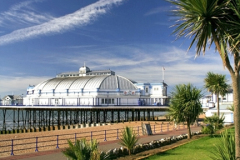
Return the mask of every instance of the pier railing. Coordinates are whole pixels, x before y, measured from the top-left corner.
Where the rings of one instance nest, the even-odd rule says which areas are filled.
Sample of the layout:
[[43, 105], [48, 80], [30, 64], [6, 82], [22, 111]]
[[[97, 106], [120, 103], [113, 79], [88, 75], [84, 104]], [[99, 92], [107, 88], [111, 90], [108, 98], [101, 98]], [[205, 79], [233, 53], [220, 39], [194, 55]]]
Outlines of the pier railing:
[[[101, 143], [102, 142], [111, 141], [120, 139], [122, 134], [122, 129], [111, 129], [107, 130], [102, 130], [86, 132], [77, 132], [77, 131], [73, 134], [62, 134], [46, 136], [32, 137], [20, 138], [10, 139], [0, 140], [0, 157], [2, 157], [12, 155], [17, 155], [25, 153], [37, 152], [40, 151], [58, 149], [62, 149], [68, 147], [67, 139], [68, 140], [72, 140], [70, 141], [74, 142], [78, 139], [87, 138], [85, 139], [89, 141], [92, 139], [97, 139], [97, 141]], [[161, 134], [162, 132], [166, 132], [176, 130], [180, 130], [186, 128], [187, 128], [185, 124], [177, 125], [173, 125], [175, 124], [168, 122], [164, 122], [166, 123], [156, 124], [151, 124], [152, 134]], [[136, 127], [132, 127], [134, 131], [137, 136], [141, 136], [143, 135], [142, 130], [142, 126], [134, 126]]]

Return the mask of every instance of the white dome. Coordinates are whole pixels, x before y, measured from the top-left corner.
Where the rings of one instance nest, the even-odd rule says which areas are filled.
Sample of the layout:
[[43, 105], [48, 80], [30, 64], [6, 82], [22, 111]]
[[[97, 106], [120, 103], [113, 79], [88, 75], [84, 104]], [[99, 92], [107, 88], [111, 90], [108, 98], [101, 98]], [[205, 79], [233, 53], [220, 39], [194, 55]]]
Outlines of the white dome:
[[48, 92], [54, 90], [56, 91], [54, 92], [59, 92], [69, 90], [69, 92], [73, 91], [90, 90], [94, 90], [99, 89], [99, 91], [102, 90], [118, 90], [116, 89], [123, 90], [137, 90], [137, 87], [128, 79], [127, 78], [115, 75], [108, 75], [104, 76], [95, 76], [75, 77], [59, 77], [51, 79], [50, 79], [39, 84], [34, 88], [35, 91]]

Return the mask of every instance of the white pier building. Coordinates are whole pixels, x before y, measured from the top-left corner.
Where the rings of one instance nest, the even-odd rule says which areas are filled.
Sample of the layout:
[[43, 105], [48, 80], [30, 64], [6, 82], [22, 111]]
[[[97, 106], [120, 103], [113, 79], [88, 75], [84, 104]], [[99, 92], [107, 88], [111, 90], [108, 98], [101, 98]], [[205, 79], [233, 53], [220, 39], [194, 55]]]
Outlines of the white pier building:
[[122, 76], [116, 75], [114, 71], [108, 70], [92, 71], [85, 65], [80, 68], [78, 72], [70, 72], [58, 74], [55, 78], [49, 79], [34, 86], [29, 86], [26, 97], [24, 97], [23, 102], [24, 105], [31, 106], [31, 105], [35, 106], [39, 105], [40, 106], [65, 106], [69, 105], [74, 106], [127, 106], [131, 105], [146, 106], [152, 105], [163, 106], [168, 105], [167, 84], [163, 82], [159, 83], [138, 83]]

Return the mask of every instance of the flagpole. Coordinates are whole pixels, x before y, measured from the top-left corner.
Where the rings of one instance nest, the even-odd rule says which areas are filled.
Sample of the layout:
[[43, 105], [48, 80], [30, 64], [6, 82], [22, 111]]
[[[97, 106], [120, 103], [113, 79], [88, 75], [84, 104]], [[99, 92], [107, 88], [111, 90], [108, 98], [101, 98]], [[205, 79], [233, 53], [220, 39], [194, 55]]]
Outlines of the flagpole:
[[162, 66], [162, 71], [163, 81], [164, 83], [164, 72], [165, 68], [163, 67]]

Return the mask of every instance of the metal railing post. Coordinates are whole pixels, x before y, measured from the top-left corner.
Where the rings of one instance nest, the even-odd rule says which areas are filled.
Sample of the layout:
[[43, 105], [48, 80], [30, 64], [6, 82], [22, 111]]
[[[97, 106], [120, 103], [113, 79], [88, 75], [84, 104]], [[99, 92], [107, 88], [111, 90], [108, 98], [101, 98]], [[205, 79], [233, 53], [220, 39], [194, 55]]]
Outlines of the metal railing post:
[[117, 138], [115, 139], [119, 139], [118, 136], [118, 128], [117, 130]]
[[57, 144], [56, 149], [59, 149], [58, 143], [58, 139], [59, 135], [57, 135]]
[[138, 127], [138, 137], [139, 135], [139, 125]]
[[92, 140], [92, 130], [91, 132], [91, 142]]
[[12, 157], [14, 155], [13, 150], [13, 139], [12, 139], [11, 152]]
[[75, 134], [75, 146], [76, 144], [76, 132]]
[[37, 146], [38, 142], [38, 137], [36, 137], [36, 147], [35, 152], [38, 152], [38, 144]]
[[106, 129], [105, 131], [105, 137], [104, 141], [108, 141], [106, 139]]

